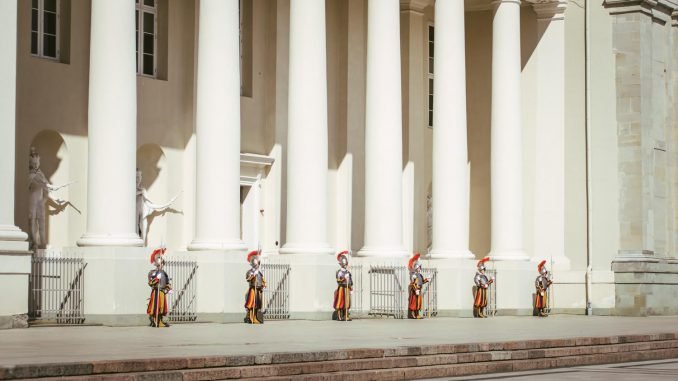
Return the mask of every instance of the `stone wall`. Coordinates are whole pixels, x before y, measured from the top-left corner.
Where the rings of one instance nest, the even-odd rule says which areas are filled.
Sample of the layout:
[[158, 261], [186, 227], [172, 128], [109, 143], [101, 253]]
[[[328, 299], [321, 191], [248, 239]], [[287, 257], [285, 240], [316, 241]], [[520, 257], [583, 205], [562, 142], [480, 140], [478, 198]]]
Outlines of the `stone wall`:
[[672, 15], [678, 7], [675, 1], [645, 1], [607, 0], [605, 4], [613, 18], [613, 53], [615, 58], [616, 86], [616, 108], [618, 147], [618, 161], [619, 243], [617, 255], [611, 266], [615, 274], [615, 315], [653, 315], [674, 314], [678, 312], [678, 299], [672, 297], [678, 284], [678, 263], [670, 259], [676, 257], [676, 170], [675, 114], [676, 108], [673, 96], [676, 80], [674, 72], [676, 65], [675, 28], [672, 21]]

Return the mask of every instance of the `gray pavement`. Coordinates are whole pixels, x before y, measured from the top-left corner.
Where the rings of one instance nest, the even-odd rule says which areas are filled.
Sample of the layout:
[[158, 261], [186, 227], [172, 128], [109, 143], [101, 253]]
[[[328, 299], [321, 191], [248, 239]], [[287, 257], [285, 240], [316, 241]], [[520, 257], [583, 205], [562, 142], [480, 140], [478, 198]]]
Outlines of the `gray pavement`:
[[167, 329], [155, 329], [148, 327], [41, 327], [0, 331], [0, 365], [151, 358], [156, 357], [179, 357], [250, 354], [278, 352], [311, 352], [327, 350], [359, 348], [387, 348], [403, 346], [507, 341], [531, 339], [556, 339], [561, 338], [634, 334], [669, 333], [678, 332], [678, 317], [593, 317], [560, 315], [544, 319], [528, 317], [500, 317], [489, 319], [451, 318], [437, 318], [426, 320], [363, 319], [345, 323], [330, 321], [270, 321], [260, 326], [241, 324], [194, 324], [174, 325]]
[[664, 360], [619, 364], [566, 368], [541, 371], [507, 373], [435, 379], [437, 381], [445, 380], [449, 381], [466, 380], [470, 381], [477, 380], [535, 381], [540, 380], [589, 381], [636, 381], [640, 380], [657, 381], [673, 381], [678, 380], [678, 358], [669, 360]]

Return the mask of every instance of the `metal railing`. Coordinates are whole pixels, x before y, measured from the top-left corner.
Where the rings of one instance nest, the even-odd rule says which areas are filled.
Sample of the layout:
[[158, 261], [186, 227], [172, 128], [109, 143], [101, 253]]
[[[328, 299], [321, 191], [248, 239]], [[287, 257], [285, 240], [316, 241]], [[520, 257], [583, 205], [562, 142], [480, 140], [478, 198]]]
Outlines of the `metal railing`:
[[291, 268], [289, 264], [261, 263], [261, 270], [266, 281], [266, 286], [263, 292], [263, 313], [265, 318], [271, 320], [284, 320], [290, 318], [289, 297], [289, 287]]
[[493, 269], [489, 269], [485, 271], [485, 275], [490, 279], [494, 278], [494, 282], [490, 284], [487, 290], [487, 306], [485, 310], [485, 315], [488, 317], [492, 317], [496, 316], [497, 312], [497, 270]]
[[[369, 271], [370, 308], [368, 314], [372, 316], [391, 316], [398, 319], [407, 317], [410, 276], [409, 270], [401, 265], [371, 265]], [[437, 276], [438, 272], [436, 268], [422, 268], [422, 275], [430, 280], [422, 287], [423, 304], [421, 316], [428, 317], [432, 317], [437, 316], [438, 312], [437, 307]]]
[[195, 260], [181, 259], [167, 259], [164, 269], [171, 278], [172, 291], [168, 295], [168, 304], [169, 312], [167, 316], [170, 322], [193, 322], [197, 320], [197, 277], [198, 265]]
[[353, 292], [351, 295], [351, 314], [354, 316], [360, 315], [363, 311], [363, 266], [361, 265], [350, 266], [349, 270], [351, 273], [353, 281]]
[[56, 251], [37, 250], [33, 255], [31, 261], [31, 272], [29, 280], [29, 318], [34, 322], [64, 325], [80, 325], [84, 323], [84, 277], [87, 264], [82, 257], [62, 257], [60, 252]]

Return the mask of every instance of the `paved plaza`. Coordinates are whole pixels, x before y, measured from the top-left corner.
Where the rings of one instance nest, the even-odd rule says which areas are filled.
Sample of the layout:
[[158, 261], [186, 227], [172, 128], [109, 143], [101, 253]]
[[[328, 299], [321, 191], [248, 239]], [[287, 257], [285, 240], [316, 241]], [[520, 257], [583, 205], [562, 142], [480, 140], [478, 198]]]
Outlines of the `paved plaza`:
[[493, 342], [534, 339], [550, 339], [678, 332], [678, 317], [591, 317], [562, 315], [544, 319], [528, 317], [498, 317], [490, 319], [438, 318], [418, 321], [385, 319], [366, 319], [345, 323], [330, 321], [277, 321], [258, 326], [242, 324], [190, 324], [174, 325], [168, 329], [155, 329], [147, 327], [108, 327], [94, 326], [72, 327], [41, 327], [0, 331], [0, 365], [7, 365], [106, 360], [142, 359], [152, 357], [182, 357], [255, 354], [278, 352], [302, 352], [362, 348], [387, 348], [424, 345]]

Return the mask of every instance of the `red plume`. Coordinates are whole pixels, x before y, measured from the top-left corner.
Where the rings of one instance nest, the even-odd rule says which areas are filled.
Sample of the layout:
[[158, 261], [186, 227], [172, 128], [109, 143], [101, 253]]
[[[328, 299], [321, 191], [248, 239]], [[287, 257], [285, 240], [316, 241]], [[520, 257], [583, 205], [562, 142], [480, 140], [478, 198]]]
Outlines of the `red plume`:
[[538, 268], [538, 272], [542, 273], [541, 272], [542, 267], [546, 264], [546, 260], [542, 260], [538, 265], [537, 270]]
[[155, 263], [156, 257], [160, 255], [164, 255], [166, 250], [166, 248], [162, 247], [160, 248], [158, 248], [153, 251], [150, 257], [150, 262], [151, 264]]
[[487, 256], [483, 258], [477, 262], [477, 267], [480, 267], [481, 265], [482, 264], [489, 261], [490, 259], [490, 257], [487, 257]]
[[346, 255], [348, 255], [349, 251], [345, 250], [346, 251], [343, 251], [337, 254], [336, 259], [337, 257], [337, 261], [340, 261], [341, 260], [341, 256]]
[[251, 251], [247, 256], [247, 262], [250, 263], [251, 263], [252, 259], [252, 257], [258, 255], [258, 251], [254, 250], [256, 251]]
[[408, 263], [408, 269], [412, 269], [414, 265], [414, 261], [415, 263], [420, 257], [421, 256], [420, 253], [417, 252], [411, 257]]

